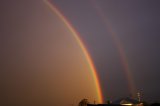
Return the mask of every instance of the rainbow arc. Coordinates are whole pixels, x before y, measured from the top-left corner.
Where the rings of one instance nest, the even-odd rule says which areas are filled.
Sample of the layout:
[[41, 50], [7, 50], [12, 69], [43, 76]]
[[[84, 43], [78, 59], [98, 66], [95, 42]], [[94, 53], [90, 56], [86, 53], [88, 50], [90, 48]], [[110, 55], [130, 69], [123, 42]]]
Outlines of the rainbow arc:
[[95, 83], [96, 91], [98, 97], [98, 101], [99, 103], [103, 103], [103, 98], [101, 89], [98, 76], [96, 70], [96, 69], [89, 53], [83, 43], [80, 37], [80, 34], [75, 30], [71, 24], [67, 19], [58, 9], [55, 5], [47, 0], [43, 0], [44, 2], [52, 12], [56, 14], [62, 21], [64, 23], [68, 29], [72, 34], [79, 45], [84, 54], [86, 58], [86, 62], [87, 61], [93, 77]]

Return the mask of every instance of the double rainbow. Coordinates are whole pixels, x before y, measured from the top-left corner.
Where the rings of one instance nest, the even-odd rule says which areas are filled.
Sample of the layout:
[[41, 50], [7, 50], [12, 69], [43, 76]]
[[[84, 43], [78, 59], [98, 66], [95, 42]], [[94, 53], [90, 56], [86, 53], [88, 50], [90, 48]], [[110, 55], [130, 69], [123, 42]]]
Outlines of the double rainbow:
[[91, 58], [91, 57], [88, 52], [82, 41], [80, 37], [80, 34], [75, 30], [71, 24], [63, 14], [57, 9], [55, 5], [47, 0], [43, 0], [44, 2], [48, 7], [49, 9], [50, 7], [50, 10], [56, 14], [62, 21], [70, 31], [76, 40], [84, 54], [88, 63], [90, 69], [95, 83], [96, 91], [98, 97], [98, 101], [99, 103], [103, 103], [103, 98], [101, 89], [97, 73], [96, 72], [96, 68], [95, 70], [94, 64]]

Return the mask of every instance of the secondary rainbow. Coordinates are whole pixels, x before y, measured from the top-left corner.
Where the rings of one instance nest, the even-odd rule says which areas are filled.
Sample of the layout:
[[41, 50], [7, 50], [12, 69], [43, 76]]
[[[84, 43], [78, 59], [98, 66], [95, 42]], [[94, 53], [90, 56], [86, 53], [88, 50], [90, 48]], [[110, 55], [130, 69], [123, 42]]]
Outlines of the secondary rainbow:
[[49, 7], [51, 11], [55, 13], [63, 22], [66, 26], [71, 32], [74, 37], [78, 43], [84, 54], [89, 65], [89, 67], [90, 69], [95, 83], [97, 96], [98, 96], [98, 101], [99, 103], [103, 103], [103, 98], [101, 89], [97, 73], [96, 72], [96, 68], [95, 70], [94, 64], [91, 58], [91, 57], [88, 52], [86, 48], [81, 40], [79, 36], [81, 35], [73, 28], [73, 27], [64, 15], [57, 9], [55, 5], [54, 6], [52, 2], [51, 4], [48, 0], [43, 0], [45, 4]]
[[125, 74], [126, 78], [128, 82], [128, 87], [129, 91], [132, 95], [133, 97], [136, 93], [136, 88], [132, 75], [127, 59], [127, 56], [126, 55], [122, 44], [118, 38], [117, 35], [113, 29], [107, 17], [107, 15], [106, 17], [102, 9], [98, 4], [96, 1], [97, 0], [92, 0], [92, 2], [91, 3], [97, 12], [97, 14], [101, 19], [103, 22], [103, 23], [108, 31], [109, 31], [111, 37], [115, 45], [116, 46], [119, 53], [122, 64], [124, 68], [124, 70], [123, 70]]

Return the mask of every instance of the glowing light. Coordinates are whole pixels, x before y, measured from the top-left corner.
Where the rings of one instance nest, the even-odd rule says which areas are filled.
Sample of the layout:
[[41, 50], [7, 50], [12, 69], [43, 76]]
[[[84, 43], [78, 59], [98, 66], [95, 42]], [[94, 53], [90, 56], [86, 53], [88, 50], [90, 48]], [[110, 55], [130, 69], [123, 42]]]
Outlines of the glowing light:
[[101, 103], [103, 103], [103, 98], [100, 86], [98, 77], [96, 71], [95, 67], [94, 66], [93, 62], [87, 50], [84, 45], [79, 36], [80, 34], [77, 32], [76, 31], [69, 22], [56, 7], [47, 0], [43, 0], [46, 5], [50, 8], [52, 12], [56, 13], [56, 14], [63, 22], [71, 32], [74, 37], [78, 43], [84, 54], [89, 65], [90, 71], [91, 69], [92, 74], [95, 84], [97, 91], [97, 95], [99, 100], [97, 100]]
[[128, 106], [132, 106], [134, 104], [129, 103], [127, 104], [120, 104], [123, 105]]

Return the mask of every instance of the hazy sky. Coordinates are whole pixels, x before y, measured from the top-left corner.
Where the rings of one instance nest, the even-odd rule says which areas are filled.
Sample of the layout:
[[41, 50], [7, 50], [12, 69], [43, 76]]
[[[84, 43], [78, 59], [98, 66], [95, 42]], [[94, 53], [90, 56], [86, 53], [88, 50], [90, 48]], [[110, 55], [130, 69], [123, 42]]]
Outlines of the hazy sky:
[[129, 68], [135, 84], [137, 92], [141, 92], [143, 100], [160, 101], [160, 87], [159, 83], [160, 73], [160, 20], [160, 6], [159, 8], [160, 0], [128, 0], [95, 0], [97, 1], [91, 0], [71, 0], [67, 1], [59, 0], [52, 0], [53, 2], [70, 21], [76, 29], [80, 34], [88, 49], [91, 54], [94, 61], [100, 78], [104, 96], [105, 100], [110, 99], [112, 100], [117, 98], [129, 96], [130, 94], [128, 88], [126, 76], [124, 72], [124, 68], [119, 51], [111, 35], [114, 34], [120, 42], [120, 48], [122, 48], [128, 62]]
[[64, 24], [57, 16], [56, 14], [50, 11], [50, 10], [43, 1], [35, 0], [36, 1], [28, 0], [17, 0], [15, 1], [1, 1], [0, 5], [1, 9], [1, 29], [0, 33], [1, 37], [1, 57], [0, 80], [0, 105], [7, 106], [59, 106], [69, 106], [73, 104], [76, 105], [82, 98], [87, 98], [91, 101], [98, 100], [97, 92], [94, 80], [91, 71], [84, 55], [79, 45], [75, 39], [72, 34]]
[[[15, 104], [19, 105], [26, 104], [43, 105], [43, 104], [64, 106], [77, 103], [82, 98], [86, 97], [92, 100], [97, 98], [95, 86], [83, 53], [72, 35], [59, 18], [55, 14], [50, 12], [48, 8], [42, 1], [36, 0], [17, 0], [11, 1], [1, 0], [0, 5], [1, 19], [0, 17], [1, 27], [0, 33], [1, 45], [1, 57], [0, 82], [2, 87], [0, 99], [2, 104], [10, 105]], [[80, 34], [80, 36], [88, 50], [95, 64], [100, 81], [105, 101], [109, 99], [114, 100], [118, 98], [130, 96], [130, 91], [128, 85], [129, 79], [127, 79], [124, 66], [122, 60], [123, 59], [118, 48], [119, 46], [122, 50], [126, 58], [125, 64], [129, 65], [129, 71], [135, 84], [136, 92], [140, 92], [142, 95], [142, 99], [148, 101], [160, 101], [160, 87], [159, 83], [160, 77], [160, 29], [160, 6], [159, 8], [160, 1], [156, 0], [129, 0], [120, 0], [122, 1], [112, 0], [51, 0], [51, 1], [63, 14]], [[118, 39], [120, 43], [115, 42], [113, 35]]]

